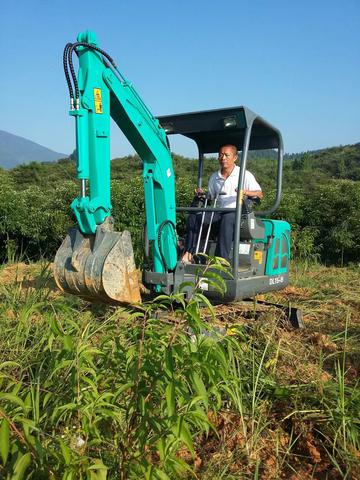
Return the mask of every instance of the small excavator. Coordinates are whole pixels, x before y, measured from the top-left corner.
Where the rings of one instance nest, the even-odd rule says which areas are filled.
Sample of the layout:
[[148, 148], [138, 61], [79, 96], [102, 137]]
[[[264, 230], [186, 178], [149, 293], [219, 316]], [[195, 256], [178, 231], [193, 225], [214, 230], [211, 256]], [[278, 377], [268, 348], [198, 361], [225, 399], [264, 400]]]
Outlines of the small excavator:
[[[114, 232], [110, 190], [110, 117], [114, 120], [142, 160], [146, 219], [145, 234], [145, 250], [152, 260], [143, 272], [143, 284], [155, 294], [175, 292], [184, 282], [195, 282], [206, 264], [184, 264], [179, 257], [176, 224], [176, 212], [196, 213], [234, 211], [236, 220], [231, 258], [231, 275], [221, 271], [226, 287], [225, 295], [221, 295], [217, 289], [204, 282], [203, 292], [211, 301], [225, 303], [252, 297], [258, 293], [281, 289], [289, 283], [290, 226], [287, 222], [266, 218], [278, 207], [281, 197], [283, 142], [279, 130], [246, 107], [236, 107], [156, 117], [148, 109], [132, 85], [120, 72], [113, 59], [99, 47], [94, 32], [87, 31], [79, 34], [75, 43], [65, 45], [63, 63], [70, 96], [70, 115], [75, 117], [76, 127], [77, 174], [80, 185], [79, 195], [70, 205], [77, 221], [77, 226], [71, 229], [57, 252], [54, 263], [54, 275], [59, 288], [88, 300], [118, 303], [135, 303], [141, 300], [139, 278], [134, 259], [133, 249], [129, 232]], [[175, 133], [191, 139], [196, 143], [199, 154], [197, 186], [201, 188], [205, 155], [218, 152], [220, 145], [234, 144], [241, 152], [237, 208], [229, 209], [205, 206], [176, 207], [175, 194], [175, 181], [169, 139]], [[245, 208], [243, 186], [249, 150], [277, 150], [277, 188], [274, 204], [266, 211], [254, 211], [250, 208]], [[203, 254], [212, 255], [216, 246], [216, 238], [207, 239]], [[74, 51], [79, 61], [79, 71], [77, 76], [73, 64]]]

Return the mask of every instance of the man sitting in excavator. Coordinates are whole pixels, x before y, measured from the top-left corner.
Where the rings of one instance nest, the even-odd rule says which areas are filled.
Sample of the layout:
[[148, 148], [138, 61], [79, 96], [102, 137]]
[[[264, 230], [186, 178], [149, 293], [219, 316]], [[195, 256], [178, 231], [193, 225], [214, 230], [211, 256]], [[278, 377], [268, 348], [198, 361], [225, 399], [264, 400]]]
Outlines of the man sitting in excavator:
[[[194, 253], [196, 253], [199, 235], [201, 235], [200, 228], [201, 222], [204, 226], [215, 225], [218, 229], [218, 240], [215, 255], [223, 258], [229, 261], [230, 253], [234, 235], [235, 216], [235, 212], [213, 212], [211, 215], [208, 211], [204, 216], [197, 214], [190, 214], [187, 221], [187, 232], [185, 242], [185, 252], [182, 258], [183, 263], [192, 263]], [[221, 146], [218, 156], [220, 166], [219, 170], [211, 175], [208, 185], [208, 197], [216, 202], [216, 207], [223, 208], [236, 208], [237, 194], [240, 170], [240, 167], [235, 164], [238, 157], [237, 147], [229, 144]], [[245, 174], [243, 195], [249, 198], [254, 197], [263, 198], [263, 193], [260, 186], [252, 173], [246, 170]], [[204, 194], [202, 188], [197, 188], [195, 192], [198, 197]]]

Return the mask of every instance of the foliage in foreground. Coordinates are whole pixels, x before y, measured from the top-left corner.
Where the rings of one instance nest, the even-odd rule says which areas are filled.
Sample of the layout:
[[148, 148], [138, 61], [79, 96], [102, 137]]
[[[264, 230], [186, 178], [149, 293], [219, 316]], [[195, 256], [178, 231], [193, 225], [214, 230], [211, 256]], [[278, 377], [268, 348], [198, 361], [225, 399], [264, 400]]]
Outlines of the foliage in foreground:
[[[347, 330], [336, 340], [343, 343], [343, 354], [319, 359], [319, 376], [325, 360], [334, 364], [334, 375], [321, 382], [316, 380], [289, 382], [277, 372], [279, 360], [286, 353], [279, 340], [279, 330], [274, 322], [266, 323], [219, 325], [214, 320], [205, 322], [200, 304], [207, 301], [198, 290], [187, 303], [181, 295], [160, 298], [155, 302], [141, 306], [134, 312], [89, 306], [62, 296], [54, 296], [48, 288], [24, 288], [24, 284], [3, 284], [0, 293], [1, 350], [0, 375], [0, 477], [11, 480], [24, 478], [87, 479], [144, 478], [148, 479], [217, 478], [289, 478], [301, 460], [313, 463], [314, 478], [325, 478], [316, 476], [316, 446], [327, 459], [329, 469], [333, 468], [340, 478], [350, 477], [359, 449], [359, 425], [357, 417], [360, 406], [359, 388], [356, 382], [349, 383], [346, 377]], [[218, 449], [229, 440], [235, 442], [236, 465], [214, 465], [212, 477], [196, 468], [197, 462], [211, 445]], [[275, 469], [270, 476], [266, 454], [269, 438], [277, 452]], [[315, 454], [307, 458], [305, 447], [311, 440]], [[236, 426], [227, 435], [221, 424]], [[210, 270], [209, 281], [215, 281], [214, 270]]]

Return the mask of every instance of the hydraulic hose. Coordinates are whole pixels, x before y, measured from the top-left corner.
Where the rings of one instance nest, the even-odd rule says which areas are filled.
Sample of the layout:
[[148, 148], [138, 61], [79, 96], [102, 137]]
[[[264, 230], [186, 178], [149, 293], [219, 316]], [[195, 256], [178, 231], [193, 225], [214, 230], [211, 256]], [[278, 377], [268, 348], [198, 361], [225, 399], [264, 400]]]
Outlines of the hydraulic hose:
[[72, 44], [68, 42], [65, 46], [63, 54], [63, 66], [66, 79], [69, 91], [71, 108], [72, 110], [74, 107], [74, 95], [71, 81], [68, 69], [68, 60], [67, 62], [69, 48], [70, 48]]
[[[79, 99], [79, 89], [75, 71], [73, 64], [72, 57], [74, 49], [77, 54], [76, 47], [81, 46], [94, 50], [98, 52], [110, 62], [112, 67], [121, 75], [117, 68], [116, 64], [110, 55], [100, 48], [85, 42], [76, 42], [75, 44], [67, 43], [64, 49], [63, 56], [63, 61], [64, 71], [69, 91], [71, 105], [73, 108], [74, 100], [75, 99], [78, 109]], [[74, 88], [75, 90], [75, 98], [74, 95]], [[68, 73], [70, 68], [70, 74]], [[71, 73], [71, 79], [69, 78]]]
[[80, 97], [78, 83], [76, 76], [75, 71], [73, 64], [72, 55], [75, 48], [81, 46], [96, 51], [106, 58], [110, 62], [114, 69], [116, 69], [116, 65], [112, 57], [103, 50], [98, 47], [88, 43], [84, 42], [76, 42], [69, 47], [68, 52], [68, 62], [75, 89], [75, 94], [76, 108], [78, 108], [79, 102], [79, 95]]
[[170, 220], [164, 220], [159, 227], [158, 232], [158, 247], [162, 262], [166, 273], [168, 272], [168, 268], [164, 255], [162, 251], [161, 243], [161, 239], [162, 231], [166, 224], [170, 224], [172, 227], [176, 236], [176, 227], [174, 223]]
[[[77, 42], [73, 44], [69, 43], [65, 46], [64, 53], [64, 70], [70, 93], [71, 105], [74, 103], [74, 96], [68, 69], [70, 69], [71, 76], [75, 91], [75, 108], [78, 109], [79, 107], [79, 96], [80, 98], [78, 83], [76, 76], [75, 70], [73, 65], [72, 56], [74, 49], [77, 54], [76, 47], [80, 46], [96, 51], [101, 54], [104, 58], [103, 59], [105, 65], [111, 68], [116, 75], [117, 75], [121, 82], [127, 82], [117, 67], [116, 63], [110, 55], [106, 52], [100, 48], [94, 45], [90, 44], [86, 42]], [[142, 100], [138, 95], [136, 91], [133, 91], [134, 94], [147, 112], [150, 117], [153, 118], [153, 116], [147, 107]], [[106, 63], [106, 58], [110, 63], [110, 65]]]

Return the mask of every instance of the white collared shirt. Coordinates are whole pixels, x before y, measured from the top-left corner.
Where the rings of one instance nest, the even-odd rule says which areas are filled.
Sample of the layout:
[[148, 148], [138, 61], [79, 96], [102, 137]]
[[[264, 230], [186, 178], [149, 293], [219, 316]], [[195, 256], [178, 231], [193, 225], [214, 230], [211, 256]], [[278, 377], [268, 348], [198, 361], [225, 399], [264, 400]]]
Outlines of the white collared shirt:
[[[225, 192], [225, 195], [219, 195], [216, 206], [222, 208], [236, 208], [237, 194], [240, 170], [239, 166], [235, 165], [233, 170], [229, 177], [225, 179], [221, 174], [221, 169], [211, 175], [208, 185], [208, 189], [212, 199], [214, 199], [221, 192]], [[243, 189], [251, 191], [262, 190], [252, 173], [246, 170], [245, 173], [244, 184]]]

